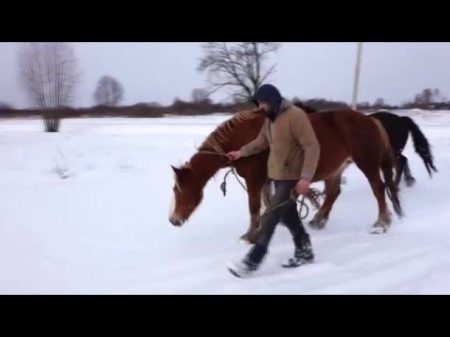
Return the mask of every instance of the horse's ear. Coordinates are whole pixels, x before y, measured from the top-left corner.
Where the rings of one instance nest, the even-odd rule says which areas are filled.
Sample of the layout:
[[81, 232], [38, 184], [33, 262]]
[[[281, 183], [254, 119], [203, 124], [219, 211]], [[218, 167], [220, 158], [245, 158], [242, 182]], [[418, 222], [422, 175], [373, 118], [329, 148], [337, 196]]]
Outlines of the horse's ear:
[[175, 167], [172, 165], [171, 166], [171, 167], [177, 177], [180, 171], [180, 169]]

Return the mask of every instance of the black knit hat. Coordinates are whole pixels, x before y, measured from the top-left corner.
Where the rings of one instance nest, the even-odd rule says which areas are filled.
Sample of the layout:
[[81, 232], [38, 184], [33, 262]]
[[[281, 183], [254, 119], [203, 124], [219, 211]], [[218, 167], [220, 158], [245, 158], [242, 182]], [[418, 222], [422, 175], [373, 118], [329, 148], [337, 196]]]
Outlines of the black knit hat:
[[276, 111], [278, 111], [281, 105], [282, 101], [282, 97], [278, 89], [274, 86], [270, 84], [263, 84], [257, 91], [253, 97], [253, 102], [256, 104], [261, 101], [262, 102], [266, 102], [270, 104], [272, 108]]

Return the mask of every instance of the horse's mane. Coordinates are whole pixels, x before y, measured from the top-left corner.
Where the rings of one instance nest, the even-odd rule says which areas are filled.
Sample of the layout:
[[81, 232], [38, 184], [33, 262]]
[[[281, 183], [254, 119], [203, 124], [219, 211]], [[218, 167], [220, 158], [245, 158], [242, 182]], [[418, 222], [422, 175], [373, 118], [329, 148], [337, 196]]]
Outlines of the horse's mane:
[[[200, 151], [213, 151], [221, 153], [224, 152], [220, 144], [228, 140], [228, 136], [236, 125], [256, 117], [255, 110], [244, 110], [237, 113], [231, 118], [225, 121], [218, 126], [205, 140], [198, 149]], [[303, 103], [304, 102], [297, 101], [294, 105], [303, 109], [306, 113], [311, 113], [319, 111], [310, 106]]]
[[205, 140], [198, 149], [200, 151], [214, 151], [220, 153], [224, 152], [220, 144], [228, 140], [229, 135], [233, 130], [234, 127], [239, 124], [256, 117], [255, 110], [245, 110], [237, 113], [231, 118], [225, 121], [218, 126]]
[[318, 110], [311, 106], [304, 103], [305, 102], [299, 101], [297, 101], [293, 104], [296, 106], [302, 109], [307, 113], [313, 113], [318, 112]]

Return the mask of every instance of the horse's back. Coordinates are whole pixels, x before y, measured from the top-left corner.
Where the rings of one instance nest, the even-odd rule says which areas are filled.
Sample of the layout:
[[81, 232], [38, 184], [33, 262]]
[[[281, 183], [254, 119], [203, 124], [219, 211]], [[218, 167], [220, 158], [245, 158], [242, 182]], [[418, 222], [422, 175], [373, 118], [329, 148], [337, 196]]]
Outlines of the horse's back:
[[395, 151], [397, 152], [402, 150], [406, 144], [409, 132], [408, 127], [408, 123], [405, 118], [389, 112], [381, 111], [368, 115], [368, 116], [381, 122], [389, 137], [390, 142]]
[[366, 157], [368, 155], [380, 156], [383, 148], [385, 147], [382, 133], [374, 121], [362, 113], [351, 109], [334, 109], [308, 115], [321, 146], [321, 155], [315, 180], [320, 180], [329, 176], [340, 169], [344, 162], [350, 158]]
[[314, 129], [318, 133], [323, 137], [327, 135], [333, 135], [343, 141], [349, 138], [353, 134], [358, 134], [373, 128], [374, 127], [369, 118], [360, 112], [350, 109], [341, 109], [337, 110], [328, 110], [318, 113], [308, 114]]
[[321, 153], [318, 165], [314, 179], [314, 181], [319, 181], [327, 178], [339, 171], [342, 165], [351, 155], [351, 143], [348, 138], [344, 125], [350, 123], [354, 111], [342, 110], [327, 110], [322, 112], [308, 114], [309, 117], [317, 138], [320, 144]]

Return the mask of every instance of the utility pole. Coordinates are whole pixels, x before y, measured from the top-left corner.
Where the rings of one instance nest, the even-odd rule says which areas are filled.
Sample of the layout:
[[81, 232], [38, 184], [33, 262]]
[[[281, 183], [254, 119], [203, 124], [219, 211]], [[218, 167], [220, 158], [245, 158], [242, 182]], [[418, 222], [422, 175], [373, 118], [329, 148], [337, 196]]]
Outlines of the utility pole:
[[363, 42], [358, 42], [357, 49], [357, 54], [355, 70], [354, 81], [353, 95], [352, 104], [352, 109], [356, 109], [357, 105], [358, 93], [359, 86], [360, 72], [361, 65], [362, 47]]

